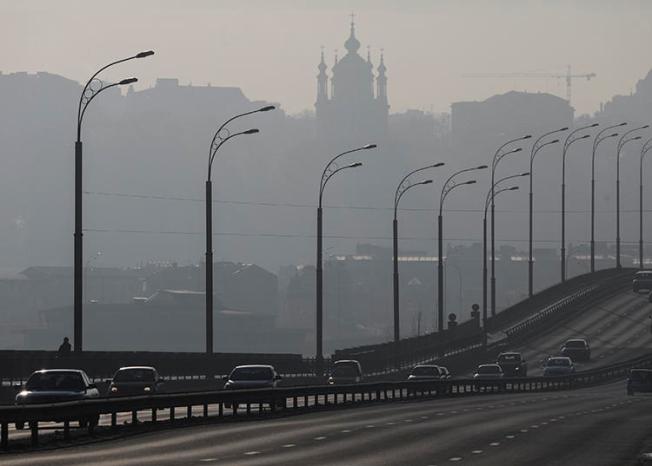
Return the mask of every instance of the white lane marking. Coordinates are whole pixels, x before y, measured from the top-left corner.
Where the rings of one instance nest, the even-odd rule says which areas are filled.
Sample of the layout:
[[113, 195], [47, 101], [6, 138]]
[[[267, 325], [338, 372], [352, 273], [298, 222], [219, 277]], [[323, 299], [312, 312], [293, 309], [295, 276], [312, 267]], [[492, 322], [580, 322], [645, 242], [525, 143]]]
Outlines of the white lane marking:
[[474, 450], [470, 453], [475, 454], [482, 454], [483, 452], [483, 450]]
[[500, 445], [500, 442], [491, 442], [489, 445], [493, 447], [496, 447]]
[[442, 416], [446, 413], [438, 412], [440, 413], [436, 413], [437, 416]]
[[449, 461], [453, 462], [457, 462], [462, 461], [463, 458], [461, 457], [453, 457], [449, 458]]
[[523, 433], [527, 433], [528, 431], [528, 429], [520, 429], [520, 432]]
[[511, 434], [509, 434], [505, 436], [505, 438], [510, 439], [514, 439], [515, 437], [515, 435]]
[[430, 418], [427, 416], [421, 416], [421, 419], [426, 420]]
[[364, 427], [369, 428], [374, 428], [377, 426], [373, 425], [367, 425]]
[[315, 437], [314, 440], [320, 441], [325, 439], [328, 437], [324, 436], [317, 436], [319, 437]]
[[349, 433], [352, 431], [348, 429], [344, 429], [344, 430], [339, 431], [342, 433]]
[[388, 422], [384, 424], [390, 426], [395, 425], [395, 423], [393, 422]]
[[530, 428], [534, 429], [538, 429], [539, 427], [539, 425], [535, 424], [533, 425], [531, 425]]
[[213, 462], [218, 460], [218, 458], [203, 458], [205, 459], [201, 459], [198, 461], [203, 462]]
[[249, 452], [245, 452], [244, 455], [251, 456], [260, 454], [260, 451], [247, 451]]
[[292, 448], [296, 446], [295, 444], [286, 444], [281, 447], [283, 448]]

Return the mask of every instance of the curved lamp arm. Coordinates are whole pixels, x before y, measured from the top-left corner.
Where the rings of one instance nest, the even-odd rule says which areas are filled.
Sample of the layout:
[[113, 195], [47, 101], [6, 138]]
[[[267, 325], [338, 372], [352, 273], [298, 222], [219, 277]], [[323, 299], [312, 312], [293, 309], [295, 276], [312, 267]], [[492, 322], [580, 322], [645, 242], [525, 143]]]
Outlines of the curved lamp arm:
[[220, 139], [220, 141], [215, 147], [214, 151], [210, 155], [208, 163], [208, 175], [207, 180], [210, 181], [211, 179], [212, 165], [215, 157], [220, 147], [227, 141], [237, 136], [242, 135], [246, 135], [255, 134], [259, 132], [259, 130], [254, 128], [248, 130], [236, 133], [231, 134], [223, 139]]
[[494, 192], [494, 198], [496, 193], [495, 189], [502, 183], [507, 180], [516, 178], [521, 177], [529, 176], [531, 172], [526, 172], [522, 173], [509, 176], [504, 177], [495, 182], [493, 186], [493, 189], [490, 188], [487, 193], [486, 198], [486, 204], [491, 202], [492, 198], [491, 194]]
[[[488, 208], [490, 205], [492, 200], [496, 198], [499, 194], [503, 192], [510, 191], [518, 190], [520, 188], [517, 186], [512, 186], [510, 187], [502, 188], [496, 191], [495, 192], [493, 196], [487, 198], [485, 204], [484, 213], [484, 217], [486, 220]], [[514, 175], [517, 176], [521, 176], [519, 175]]]
[[431, 179], [427, 179], [416, 183], [410, 184], [404, 187], [401, 191], [397, 192], [397, 196], [395, 197], [394, 210], [394, 218], [396, 221], [398, 207], [400, 200], [407, 191], [417, 186], [430, 184], [434, 181]]
[[319, 207], [321, 207], [323, 194], [325, 188], [328, 181], [337, 173], [343, 170], [362, 166], [362, 162], [355, 162], [348, 165], [342, 167], [338, 167], [338, 168], [328, 173], [328, 174], [320, 186], [319, 197]]
[[412, 171], [403, 177], [396, 189], [395, 194], [394, 200], [395, 206], [398, 202], [399, 194], [407, 179], [414, 174], [428, 169], [435, 168], [445, 165], [442, 161], [438, 163], [434, 164], [423, 167]]
[[85, 108], [93, 97], [106, 88], [103, 86], [92, 94], [90, 98], [86, 98], [86, 103], [84, 103], [85, 97], [91, 84], [101, 72], [112, 66], [135, 59], [144, 58], [153, 55], [155, 51], [149, 50], [150, 51], [145, 51], [129, 57], [112, 62], [102, 67], [92, 75], [83, 88], [78, 105], [78, 116], [77, 120], [78, 124], [77, 132], [78, 140], [80, 139], [81, 131], [81, 125]]

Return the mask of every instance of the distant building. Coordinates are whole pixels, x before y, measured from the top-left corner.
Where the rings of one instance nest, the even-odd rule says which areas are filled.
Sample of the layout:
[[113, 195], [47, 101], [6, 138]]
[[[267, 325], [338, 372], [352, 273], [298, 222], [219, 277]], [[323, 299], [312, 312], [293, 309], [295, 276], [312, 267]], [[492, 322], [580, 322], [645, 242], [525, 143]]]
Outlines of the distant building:
[[321, 61], [318, 67], [319, 73], [317, 77], [317, 99], [315, 105], [318, 130], [326, 137], [335, 136], [341, 139], [348, 139], [353, 136], [377, 139], [386, 134], [389, 107], [387, 93], [387, 79], [383, 53], [375, 76], [369, 51], [366, 60], [357, 53], [361, 45], [355, 34], [355, 25], [352, 21], [349, 37], [344, 44], [347, 54], [339, 60], [336, 55], [332, 69], [331, 84], [329, 92], [327, 68], [322, 50]]

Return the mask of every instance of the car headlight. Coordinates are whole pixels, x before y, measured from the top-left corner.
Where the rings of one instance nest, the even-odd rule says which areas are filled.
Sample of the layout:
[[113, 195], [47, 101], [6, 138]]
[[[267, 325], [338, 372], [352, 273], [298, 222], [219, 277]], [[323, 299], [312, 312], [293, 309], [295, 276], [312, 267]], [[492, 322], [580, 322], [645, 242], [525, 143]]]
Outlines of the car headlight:
[[111, 386], [110, 390], [113, 394], [114, 393], [118, 391], [117, 387], [113, 386]]
[[328, 384], [334, 384], [334, 381], [332, 377], [329, 377], [328, 380]]
[[151, 387], [147, 386], [148, 387], [144, 387], [144, 392], [149, 392], [151, 391]]

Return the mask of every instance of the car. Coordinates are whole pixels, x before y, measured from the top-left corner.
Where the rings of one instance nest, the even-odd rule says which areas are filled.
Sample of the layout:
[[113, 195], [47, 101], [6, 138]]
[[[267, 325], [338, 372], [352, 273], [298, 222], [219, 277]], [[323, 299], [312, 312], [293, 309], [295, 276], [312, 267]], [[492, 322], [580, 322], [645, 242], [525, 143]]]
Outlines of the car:
[[642, 270], [635, 273], [632, 285], [633, 291], [637, 293], [642, 290], [652, 291], [652, 270]]
[[[229, 375], [224, 377], [225, 383], [223, 389], [228, 390], [275, 388], [277, 387], [282, 378], [271, 365], [242, 365], [234, 368]], [[225, 403], [225, 408], [230, 408], [235, 405], [236, 409], [241, 403]], [[275, 406], [282, 407], [286, 406], [284, 400], [278, 400]], [[270, 400], [269, 405], [273, 404]]]
[[516, 352], [503, 352], [498, 355], [496, 362], [501, 368], [505, 376], [522, 377], [527, 377], [527, 363], [520, 353]]
[[[83, 370], [71, 369], [48, 369], [34, 372], [30, 375], [23, 388], [15, 397], [15, 405], [21, 406], [93, 399], [101, 397], [97, 387]], [[78, 419], [80, 427], [97, 425], [100, 415], [94, 415], [90, 417]], [[16, 429], [23, 429], [26, 421], [16, 421]], [[43, 419], [44, 421], [61, 422], [70, 419]]]
[[545, 362], [543, 368], [543, 377], [554, 376], [558, 376], [567, 375], [571, 374], [575, 372], [575, 367], [571, 358], [567, 357], [563, 357], [549, 357]]
[[504, 375], [503, 371], [500, 365], [496, 364], [483, 364], [478, 366], [473, 376], [474, 379], [478, 380], [482, 380], [489, 379], [489, 380], [496, 379], [503, 379]]
[[646, 369], [631, 369], [629, 372], [626, 384], [627, 390], [627, 395], [634, 395], [635, 392], [643, 392], [647, 393], [652, 392], [652, 370]]
[[108, 396], [122, 396], [160, 393], [163, 388], [163, 381], [154, 367], [146, 366], [130, 366], [120, 368], [114, 375], [108, 388]]
[[441, 371], [439, 366], [435, 365], [416, 365], [412, 370], [409, 376], [408, 375], [408, 380], [439, 380], [445, 377], [443, 371]]
[[251, 389], [264, 388], [276, 388], [279, 382], [282, 378], [271, 365], [242, 365], [234, 368], [229, 375], [224, 378], [226, 381], [223, 388], [227, 390]]
[[560, 355], [570, 357], [574, 361], [589, 361], [591, 353], [590, 348], [588, 343], [585, 339], [577, 338], [575, 339], [568, 339], [560, 349]]
[[362, 382], [363, 378], [362, 369], [360, 363], [356, 360], [338, 360], [333, 363], [331, 373], [328, 379], [328, 384], [350, 384]]

